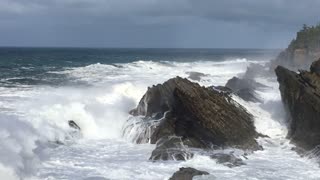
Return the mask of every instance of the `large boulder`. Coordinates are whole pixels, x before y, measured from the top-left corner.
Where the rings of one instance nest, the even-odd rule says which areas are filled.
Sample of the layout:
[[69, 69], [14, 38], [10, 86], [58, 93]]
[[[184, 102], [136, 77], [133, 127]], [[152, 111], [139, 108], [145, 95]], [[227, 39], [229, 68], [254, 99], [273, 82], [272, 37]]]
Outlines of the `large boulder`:
[[320, 76], [315, 69], [315, 67], [311, 67], [311, 72], [303, 71], [299, 73], [294, 72], [280, 66], [278, 66], [275, 70], [280, 86], [280, 90], [282, 98], [288, 117], [289, 130], [288, 137], [292, 139], [292, 141], [300, 147], [306, 150], [312, 149], [320, 144]]
[[[252, 151], [260, 148], [255, 139], [258, 134], [255, 130], [253, 122], [253, 116], [247, 112], [245, 108], [231, 99], [229, 96], [209, 88], [202, 87], [198, 84], [182, 78], [176, 77], [162, 84], [159, 84], [148, 89], [148, 90], [141, 100], [137, 108], [129, 112], [134, 116], [142, 116], [142, 121], [145, 123], [153, 122], [153, 124], [145, 129], [149, 133], [140, 133], [141, 137], [133, 139], [139, 139], [139, 142], [149, 142], [153, 144], [158, 143], [156, 151], [160, 152], [152, 156], [151, 159], [160, 159], [155, 157], [161, 157], [161, 150], [171, 144], [177, 144], [175, 138], [167, 138], [172, 136], [179, 137], [182, 143], [185, 147], [198, 148], [233, 147]], [[165, 143], [164, 141], [175, 141]], [[159, 144], [160, 142], [166, 146]]]
[[209, 173], [204, 171], [200, 171], [196, 169], [188, 167], [186, 168], [184, 168], [183, 167], [178, 170], [180, 171], [175, 172], [171, 178], [168, 180], [192, 180], [194, 176], [209, 175]]

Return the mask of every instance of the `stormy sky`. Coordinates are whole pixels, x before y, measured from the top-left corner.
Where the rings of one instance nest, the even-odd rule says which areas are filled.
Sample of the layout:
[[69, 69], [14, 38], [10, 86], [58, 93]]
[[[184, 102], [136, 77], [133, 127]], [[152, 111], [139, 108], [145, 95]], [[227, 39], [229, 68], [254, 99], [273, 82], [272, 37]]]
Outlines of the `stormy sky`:
[[141, 47], [182, 48], [281, 48], [286, 47], [288, 42], [295, 36], [296, 31], [300, 29], [304, 23], [312, 25], [320, 22], [320, 0], [315, 0], [0, 0], [0, 46], [41, 46], [84, 47], [132, 47], [137, 48]]

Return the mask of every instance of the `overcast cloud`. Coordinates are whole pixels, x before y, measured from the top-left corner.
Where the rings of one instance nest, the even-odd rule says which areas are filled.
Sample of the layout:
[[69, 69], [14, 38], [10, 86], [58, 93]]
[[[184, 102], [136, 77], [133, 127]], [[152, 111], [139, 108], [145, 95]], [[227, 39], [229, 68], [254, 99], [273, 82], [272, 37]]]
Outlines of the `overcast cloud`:
[[319, 7], [320, 9], [320, 0], [208, 0], [0, 0], [0, 46], [70, 46], [93, 47], [194, 47], [223, 48], [283, 48], [294, 37], [296, 32], [304, 24], [315, 24], [320, 22]]

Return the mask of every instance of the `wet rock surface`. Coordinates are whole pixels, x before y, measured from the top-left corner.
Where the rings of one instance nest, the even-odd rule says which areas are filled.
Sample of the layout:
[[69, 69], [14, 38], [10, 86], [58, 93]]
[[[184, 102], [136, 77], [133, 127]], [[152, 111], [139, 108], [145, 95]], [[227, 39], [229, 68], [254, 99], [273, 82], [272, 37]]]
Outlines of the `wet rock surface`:
[[275, 70], [280, 86], [281, 97], [288, 115], [289, 130], [288, 137], [296, 144], [300, 147], [306, 150], [310, 150], [320, 144], [320, 77], [316, 70], [315, 65], [320, 63], [319, 61], [312, 66], [310, 72], [306, 71], [302, 71], [298, 73], [291, 71], [279, 65]]
[[218, 153], [214, 154], [210, 156], [212, 159], [216, 159], [217, 163], [218, 163], [222, 164], [231, 168], [234, 167], [238, 166], [245, 165], [245, 164], [241, 158], [239, 158], [232, 154], [231, 154]]
[[[157, 85], [150, 88], [148, 90], [141, 100], [137, 108], [129, 112], [135, 116], [144, 116], [144, 119], [155, 117], [162, 117], [156, 125], [152, 129], [150, 136], [146, 137], [151, 144], [157, 144], [157, 147], [150, 159], [168, 159], [166, 158], [157, 158], [162, 156], [162, 149], [176, 148], [175, 144], [167, 137], [174, 136], [179, 137], [185, 147], [198, 148], [233, 147], [251, 151], [260, 149], [255, 139], [258, 135], [253, 124], [252, 115], [247, 112], [245, 108], [238, 104], [226, 95], [208, 88], [202, 87], [198, 83], [193, 83], [186, 79], [176, 77], [162, 84]], [[165, 138], [168, 142], [164, 142]]]
[[204, 171], [200, 171], [196, 169], [188, 167], [186, 168], [183, 167], [178, 170], [180, 171], [175, 172], [171, 178], [168, 180], [192, 180], [194, 176], [209, 175], [209, 173]]
[[189, 143], [184, 141], [179, 137], [162, 137], [157, 143], [155, 150], [153, 150], [151, 155], [150, 160], [154, 160], [152, 161], [159, 160], [172, 160], [181, 161], [190, 159], [193, 157], [193, 153], [192, 152], [188, 150], [187, 146], [184, 144], [188, 144]]
[[258, 88], [262, 88], [266, 87], [266, 86], [253, 80], [254, 79], [241, 79], [237, 77], [234, 77], [229, 80], [228, 81], [225, 86], [235, 91], [243, 89], [253, 89], [253, 90]]
[[311, 66], [310, 69], [311, 72], [315, 73], [320, 74], [320, 58], [318, 61], [314, 61]]
[[241, 79], [237, 77], [233, 77], [232, 79], [228, 80], [228, 81], [225, 86], [227, 88], [231, 89], [231, 92], [235, 94], [241, 98], [246, 101], [257, 102], [261, 102], [261, 100], [255, 90], [259, 88], [265, 88], [266, 86], [253, 80], [254, 79]]
[[203, 73], [197, 72], [187, 72], [188, 76], [189, 74], [188, 78], [195, 81], [200, 81], [202, 77], [204, 77], [208, 75]]
[[79, 130], [80, 132], [81, 128], [74, 122], [76, 121], [70, 120], [68, 122], [69, 127], [74, 129], [75, 130]]

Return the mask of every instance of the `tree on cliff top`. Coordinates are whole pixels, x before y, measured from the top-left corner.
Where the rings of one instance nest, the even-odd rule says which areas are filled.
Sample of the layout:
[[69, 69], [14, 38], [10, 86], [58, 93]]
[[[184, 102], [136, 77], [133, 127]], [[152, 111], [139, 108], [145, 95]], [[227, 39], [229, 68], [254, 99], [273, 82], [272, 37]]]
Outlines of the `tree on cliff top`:
[[309, 51], [320, 50], [320, 24], [319, 24], [315, 26], [308, 26], [305, 24], [304, 23], [302, 30], [301, 29], [298, 33], [297, 31], [297, 36], [290, 44], [288, 48], [291, 49], [306, 49]]

